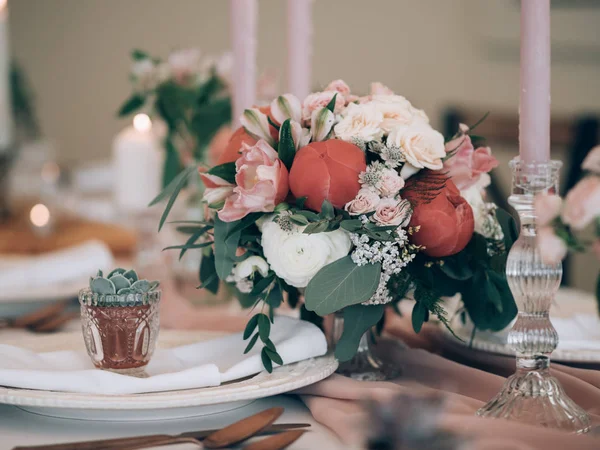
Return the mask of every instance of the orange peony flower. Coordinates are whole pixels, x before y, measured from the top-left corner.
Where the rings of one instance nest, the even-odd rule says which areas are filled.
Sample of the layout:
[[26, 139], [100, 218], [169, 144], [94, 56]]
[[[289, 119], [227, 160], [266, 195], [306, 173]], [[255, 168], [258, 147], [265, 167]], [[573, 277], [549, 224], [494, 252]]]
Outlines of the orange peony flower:
[[[221, 154], [217, 161], [217, 165], [219, 165], [230, 162], [234, 162], [241, 156], [242, 142], [252, 146], [257, 143], [258, 140], [248, 134], [243, 127], [239, 127], [233, 134], [227, 145]], [[264, 106], [258, 108], [261, 112], [270, 116], [271, 115], [270, 106]], [[270, 130], [271, 136], [278, 141], [278, 131], [272, 126], [270, 126]]]
[[289, 176], [290, 189], [296, 198], [307, 196], [306, 207], [320, 212], [323, 201], [327, 198], [336, 208], [343, 208], [345, 204], [354, 199], [360, 189], [358, 177], [361, 172], [366, 170], [366, 160], [364, 152], [356, 145], [340, 140], [333, 139], [324, 141], [311, 143], [299, 150], [296, 154]]
[[[413, 205], [413, 213], [409, 226], [415, 227], [420, 226], [420, 230], [411, 236], [411, 242], [416, 245], [425, 246], [423, 252], [432, 257], [443, 257], [453, 255], [464, 249], [471, 239], [474, 231], [474, 215], [471, 207], [451, 180], [444, 180], [444, 175], [430, 171], [423, 171], [419, 176], [415, 176], [407, 181], [402, 194]], [[440, 184], [444, 187], [439, 189]]]

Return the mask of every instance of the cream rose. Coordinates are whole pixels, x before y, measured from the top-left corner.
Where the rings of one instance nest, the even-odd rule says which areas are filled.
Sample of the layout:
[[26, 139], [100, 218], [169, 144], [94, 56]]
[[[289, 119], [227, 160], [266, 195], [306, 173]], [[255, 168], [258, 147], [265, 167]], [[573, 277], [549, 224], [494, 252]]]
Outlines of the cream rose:
[[413, 107], [409, 101], [405, 97], [397, 95], [373, 95], [369, 104], [373, 105], [376, 109], [382, 113], [384, 118], [380, 127], [387, 133], [391, 132], [396, 127], [404, 125], [411, 125], [417, 123], [428, 123], [428, 119], [424, 112]]
[[381, 139], [383, 135], [381, 124], [384, 118], [382, 113], [376, 109], [373, 105], [367, 104], [357, 104], [351, 103], [344, 112], [344, 116], [340, 122], [334, 127], [334, 131], [337, 138], [345, 141], [352, 142], [356, 141], [365, 142], [376, 141]]
[[359, 215], [375, 211], [381, 199], [378, 194], [374, 191], [367, 188], [363, 188], [359, 190], [357, 196], [353, 200], [346, 204], [345, 209], [352, 215]]
[[382, 226], [387, 226], [396, 225], [400, 227], [406, 227], [410, 221], [412, 213], [412, 208], [408, 200], [398, 200], [391, 198], [386, 198], [381, 200], [376, 209], [375, 214], [371, 216], [371, 220]]
[[433, 170], [439, 170], [443, 168], [442, 157], [443, 159], [446, 155], [443, 135], [426, 124], [420, 123], [409, 126], [400, 126], [394, 129], [388, 137], [387, 143], [399, 147], [406, 159], [406, 162], [417, 169], [427, 168]]
[[272, 270], [289, 285], [297, 287], [306, 287], [315, 274], [326, 265], [348, 255], [351, 248], [351, 242], [347, 232], [340, 229], [330, 232], [311, 234], [303, 234], [304, 227], [293, 226], [290, 231], [285, 231], [271, 218], [262, 224], [262, 245], [264, 254]]
[[383, 169], [381, 172], [381, 179], [380, 183], [381, 185], [379, 191], [382, 196], [387, 197], [393, 197], [404, 187], [405, 183], [404, 179], [400, 177], [397, 171], [392, 169]]

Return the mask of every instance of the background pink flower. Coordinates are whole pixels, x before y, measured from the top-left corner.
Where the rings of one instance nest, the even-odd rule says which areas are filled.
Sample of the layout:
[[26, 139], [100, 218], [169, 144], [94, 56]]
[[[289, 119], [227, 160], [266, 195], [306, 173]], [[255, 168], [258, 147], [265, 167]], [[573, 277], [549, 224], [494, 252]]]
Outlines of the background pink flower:
[[254, 145], [243, 144], [241, 157], [236, 160], [236, 186], [232, 194], [226, 199], [223, 209], [218, 212], [219, 218], [225, 222], [229, 222], [241, 219], [251, 212], [272, 212], [276, 205], [284, 200], [289, 191], [288, 172], [284, 164], [278, 159], [276, 151], [268, 144], [264, 140], [260, 140]]
[[555, 234], [553, 229], [549, 226], [539, 227], [537, 235], [537, 244], [543, 263], [549, 265], [555, 265], [560, 263], [567, 253], [567, 247], [564, 241]]
[[462, 135], [446, 143], [445, 149], [447, 154], [454, 154], [444, 162], [444, 167], [454, 183], [460, 190], [464, 190], [476, 184], [479, 180], [481, 175], [489, 172], [498, 165], [497, 159], [493, 156], [489, 147], [481, 147], [474, 149], [471, 139], [468, 135]]
[[552, 195], [544, 193], [545, 194], [538, 194], [535, 198], [534, 203], [538, 226], [545, 226], [549, 224], [557, 217], [559, 216], [562, 205], [562, 199], [557, 195]]
[[335, 95], [337, 95], [334, 109], [334, 113], [340, 113], [345, 105], [345, 99], [343, 95], [336, 91], [330, 90], [332, 91], [326, 91], [313, 93], [307, 96], [303, 103], [302, 112], [302, 118], [306, 121], [310, 121], [313, 111], [323, 109], [321, 108], [326, 107], [333, 97]]
[[585, 228], [595, 217], [600, 216], [600, 177], [596, 176], [588, 176], [577, 183], [573, 189], [568, 193], [565, 199], [565, 205], [562, 214], [562, 218], [565, 223], [578, 230]]

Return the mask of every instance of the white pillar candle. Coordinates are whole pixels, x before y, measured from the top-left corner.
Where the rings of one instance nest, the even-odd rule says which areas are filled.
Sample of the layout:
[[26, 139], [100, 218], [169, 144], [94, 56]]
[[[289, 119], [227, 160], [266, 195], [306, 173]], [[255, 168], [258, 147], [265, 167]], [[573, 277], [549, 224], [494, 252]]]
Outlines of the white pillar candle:
[[311, 10], [313, 0], [287, 0], [287, 44], [288, 48], [287, 57], [287, 69], [288, 91], [297, 97], [302, 100], [311, 92], [312, 50], [312, 21]]
[[137, 213], [145, 209], [153, 198], [160, 193], [162, 186], [162, 173], [164, 158], [164, 153], [160, 146], [159, 140], [152, 130], [152, 124], [150, 118], [145, 114], [139, 114], [134, 117], [133, 125], [126, 128], [116, 136], [113, 145], [114, 185], [114, 199], [120, 211]]
[[13, 135], [11, 109], [10, 70], [9, 42], [8, 39], [8, 13], [7, 0], [0, 0], [0, 152], [8, 151], [12, 143]]
[[230, 19], [232, 47], [234, 60], [233, 71], [233, 115], [232, 119], [234, 128], [240, 127], [240, 119], [244, 110], [255, 105], [256, 101], [256, 87], [257, 83], [256, 70], [257, 4], [256, 0], [230, 0]]

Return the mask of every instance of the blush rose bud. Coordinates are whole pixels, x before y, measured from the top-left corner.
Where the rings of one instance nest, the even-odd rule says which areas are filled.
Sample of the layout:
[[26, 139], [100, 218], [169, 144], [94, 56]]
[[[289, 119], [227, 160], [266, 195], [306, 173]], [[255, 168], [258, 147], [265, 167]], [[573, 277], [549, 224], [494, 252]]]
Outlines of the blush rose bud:
[[262, 139], [271, 146], [275, 145], [275, 141], [271, 135], [270, 129], [270, 125], [268, 121], [268, 116], [256, 108], [252, 108], [245, 110], [240, 120], [242, 125], [247, 132], [258, 140]]
[[271, 102], [271, 115], [274, 121], [279, 124], [283, 124], [283, 122], [289, 118], [293, 121], [298, 122], [302, 121], [302, 104], [298, 98], [291, 94], [283, 94]]

